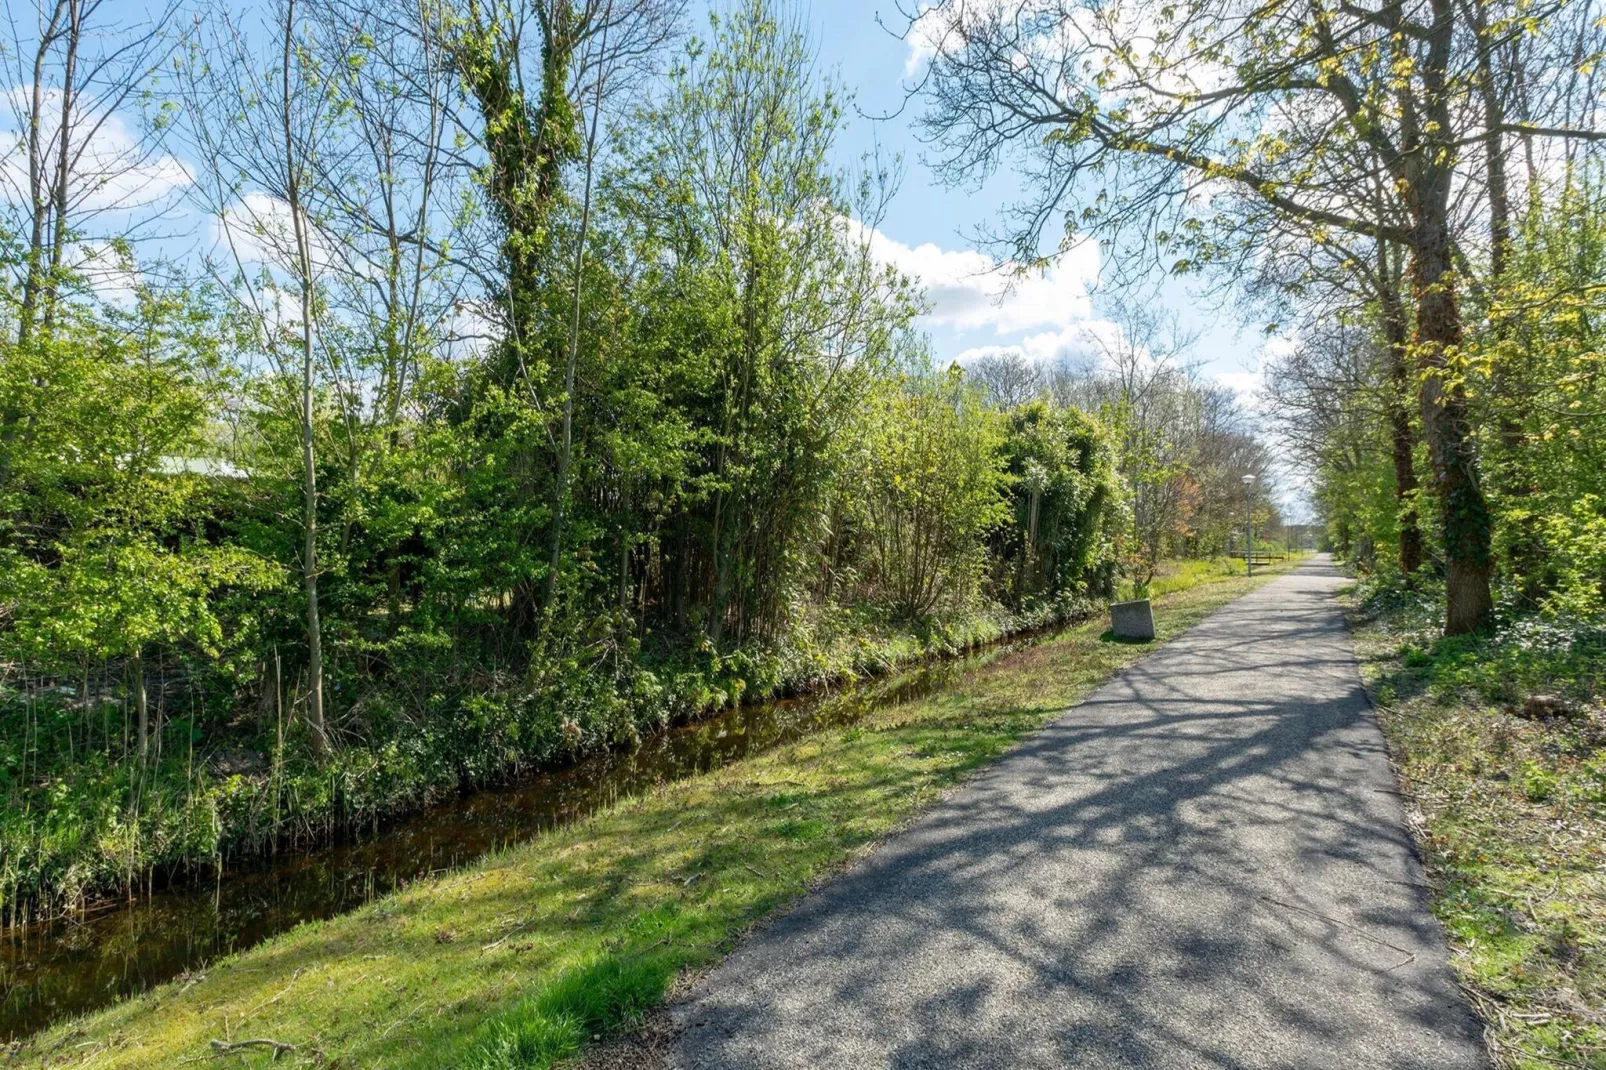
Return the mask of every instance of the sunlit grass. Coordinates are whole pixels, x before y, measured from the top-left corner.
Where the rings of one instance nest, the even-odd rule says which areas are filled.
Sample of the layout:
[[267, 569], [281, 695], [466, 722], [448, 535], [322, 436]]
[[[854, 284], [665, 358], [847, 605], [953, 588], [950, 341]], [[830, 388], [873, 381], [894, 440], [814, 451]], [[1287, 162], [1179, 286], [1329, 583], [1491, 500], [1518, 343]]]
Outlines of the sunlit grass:
[[[1213, 558], [1183, 559], [1164, 562], [1147, 585], [1148, 596], [1154, 598], [1218, 580], [1244, 577], [1246, 568], [1242, 560], [1223, 556]], [[1274, 566], [1255, 565], [1256, 572], [1270, 568], [1280, 571], [1288, 568], [1289, 560], [1278, 561]], [[1308, 552], [1296, 551], [1291, 558], [1296, 561], [1309, 556]]]
[[[1148, 648], [1100, 641], [1106, 622], [1097, 619], [1037, 645], [983, 663], [939, 695], [879, 710], [857, 725], [822, 733], [696, 778], [672, 783], [570, 827], [327, 922], [306, 925], [209, 968], [203, 977], [173, 984], [24, 1043], [14, 1061], [28, 1066], [167, 1067], [208, 1056], [210, 1039], [268, 1038], [296, 1045], [276, 1065], [503, 1068], [549, 1066], [599, 1039], [628, 1029], [659, 1001], [676, 974], [722, 955], [745, 929], [864, 853], [951, 787], [1033, 731]], [[1176, 635], [1252, 586], [1241, 578], [1198, 586], [1160, 599], [1156, 616], [1161, 640]], [[230, 1057], [245, 1065], [268, 1064], [272, 1053], [262, 1048]]]
[[1450, 935], [1455, 970], [1484, 1018], [1502, 1067], [1529, 1070], [1560, 1066], [1606, 1069], [1606, 726], [1583, 717], [1547, 722], [1516, 716], [1527, 694], [1540, 690], [1563, 694], [1582, 712], [1599, 705], [1606, 651], [1586, 643], [1532, 642], [1521, 624], [1490, 638], [1437, 639], [1438, 602], [1432, 596], [1399, 592], [1370, 601], [1356, 619], [1363, 664], [1398, 771], [1422, 813], [1421, 843], [1432, 879], [1434, 908]]

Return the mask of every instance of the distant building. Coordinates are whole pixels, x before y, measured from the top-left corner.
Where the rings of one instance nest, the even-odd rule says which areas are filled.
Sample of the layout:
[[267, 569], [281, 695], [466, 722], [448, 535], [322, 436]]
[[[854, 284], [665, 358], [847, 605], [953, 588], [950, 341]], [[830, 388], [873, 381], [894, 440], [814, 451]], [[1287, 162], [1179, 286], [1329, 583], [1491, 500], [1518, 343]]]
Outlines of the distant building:
[[244, 479], [249, 477], [249, 472], [234, 465], [225, 459], [213, 457], [187, 457], [165, 456], [159, 459], [156, 466], [156, 472], [167, 475], [193, 474], [212, 478], [231, 479]]

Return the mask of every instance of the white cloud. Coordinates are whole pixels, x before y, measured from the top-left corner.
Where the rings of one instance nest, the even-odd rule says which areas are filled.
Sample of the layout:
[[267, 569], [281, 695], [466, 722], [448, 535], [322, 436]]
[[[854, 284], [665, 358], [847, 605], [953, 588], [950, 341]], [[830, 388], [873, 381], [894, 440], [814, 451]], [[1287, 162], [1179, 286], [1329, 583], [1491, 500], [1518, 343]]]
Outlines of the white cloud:
[[1098, 338], [1110, 336], [1119, 332], [1118, 325], [1102, 319], [1089, 319], [1068, 326], [1060, 330], [1035, 333], [1027, 336], [1017, 343], [976, 346], [965, 349], [954, 358], [958, 363], [966, 365], [989, 356], [1018, 355], [1036, 364], [1043, 365], [1053, 364], [1063, 358], [1084, 358], [1096, 360], [1099, 353]]
[[948, 250], [930, 242], [910, 246], [870, 228], [869, 241], [871, 255], [903, 272], [923, 287], [930, 307], [923, 319], [929, 325], [965, 330], [990, 329], [1000, 336], [1047, 326], [1060, 331], [1091, 318], [1090, 291], [1099, 275], [1099, 247], [1095, 241], [1084, 240], [1071, 247], [1047, 271], [1016, 275], [989, 255], [973, 249]]
[[1288, 356], [1297, 350], [1301, 342], [1296, 336], [1285, 334], [1277, 334], [1267, 339], [1262, 348], [1262, 352], [1265, 358], [1276, 359]]
[[135, 305], [137, 290], [143, 279], [131, 258], [118, 251], [110, 242], [80, 242], [68, 247], [68, 266], [82, 278], [102, 301], [128, 309]]
[[940, 52], [957, 47], [962, 41], [962, 29], [982, 19], [1000, 14], [1006, 6], [1006, 0], [938, 0], [934, 3], [922, 3], [905, 36], [908, 49], [904, 72], [906, 77], [912, 76]]
[[909, 27], [905, 38], [908, 48], [904, 71], [906, 77], [912, 77], [938, 52], [947, 23], [939, 9], [930, 5], [922, 5], [920, 11]]
[[[132, 129], [122, 116], [114, 113], [103, 117], [79, 115], [73, 129], [74, 143], [70, 147], [77, 158], [70, 177], [69, 200], [73, 212], [80, 215], [131, 210], [163, 201], [192, 182], [192, 174], [179, 159], [154, 148]], [[0, 142], [0, 179], [13, 197], [26, 197], [28, 189], [28, 151], [23, 131], [8, 123]], [[59, 150], [56, 144], [60, 113], [60, 89], [51, 89], [42, 94], [40, 139], [53, 160]], [[11, 117], [22, 117], [32, 106], [32, 89], [17, 85], [5, 92]], [[84, 129], [93, 131], [85, 136], [78, 132]]]
[[[250, 192], [212, 219], [212, 239], [216, 245], [244, 265], [265, 266], [293, 272], [296, 258], [293, 222], [288, 203], [265, 192]], [[317, 275], [336, 265], [332, 242], [314, 226], [309, 234], [313, 274]]]
[[1259, 351], [1258, 357], [1230, 370], [1212, 370], [1209, 374], [1210, 379], [1233, 390], [1241, 406], [1247, 411], [1258, 416], [1264, 413], [1262, 393], [1265, 387], [1265, 369], [1268, 362], [1288, 355], [1295, 351], [1301, 343], [1297, 335], [1277, 334], [1266, 339]]
[[1264, 374], [1258, 367], [1252, 370], [1238, 370], [1209, 373], [1209, 377], [1217, 383], [1234, 390], [1240, 404], [1249, 411], [1259, 411], [1259, 391], [1264, 387]]

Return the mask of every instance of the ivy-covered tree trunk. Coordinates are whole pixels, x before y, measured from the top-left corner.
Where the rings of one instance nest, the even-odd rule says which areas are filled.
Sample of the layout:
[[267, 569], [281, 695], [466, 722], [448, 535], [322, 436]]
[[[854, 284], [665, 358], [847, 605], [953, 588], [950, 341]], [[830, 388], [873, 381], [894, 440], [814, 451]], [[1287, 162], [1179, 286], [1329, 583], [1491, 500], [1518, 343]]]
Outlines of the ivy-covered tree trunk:
[[580, 154], [575, 110], [566, 93], [577, 29], [572, 4], [566, 0], [536, 5], [542, 33], [541, 97], [532, 111], [519, 81], [513, 44], [498, 24], [483, 17], [477, 3], [471, 3], [467, 15], [455, 29], [451, 43], [452, 61], [482, 115], [484, 148], [489, 158], [487, 191], [490, 205], [503, 232], [501, 250], [505, 279], [501, 295], [507, 333], [500, 346], [499, 378], [509, 385], [530, 374], [544, 270], [549, 258], [548, 230], [551, 208], [561, 189], [562, 169]]
[[1491, 515], [1481, 486], [1464, 385], [1449, 373], [1449, 355], [1461, 346], [1463, 338], [1447, 235], [1441, 230], [1436, 238], [1431, 236], [1417, 248], [1412, 271], [1418, 306], [1417, 348], [1423, 368], [1421, 391], [1422, 417], [1440, 504], [1447, 569], [1446, 635], [1466, 634], [1486, 627], [1492, 614], [1491, 575]]
[[[493, 377], [504, 386], [517, 386], [547, 401], [538, 380], [545, 377], [547, 362], [539, 351], [541, 298], [551, 254], [549, 226], [552, 207], [560, 194], [563, 167], [579, 157], [580, 145], [576, 111], [566, 92], [580, 23], [570, 0], [556, 0], [535, 5], [542, 34], [541, 95], [533, 114], [519, 81], [515, 45], [496, 23], [483, 17], [477, 3], [471, 3], [451, 42], [452, 61], [479, 109], [483, 122], [484, 147], [489, 159], [488, 200], [502, 230], [501, 255], [504, 279], [498, 301], [502, 305], [504, 334], [493, 363]], [[544, 588], [547, 604], [553, 596], [567, 489], [568, 443], [555, 459], [554, 502], [548, 537], [554, 550]], [[528, 584], [515, 595], [515, 614], [522, 619], [533, 619], [537, 592]], [[534, 496], [533, 474], [540, 468], [530, 456], [522, 459], [523, 493]]]
[[1491, 569], [1492, 519], [1483, 491], [1462, 373], [1452, 367], [1464, 344], [1463, 324], [1457, 299], [1450, 212], [1457, 147], [1448, 141], [1455, 126], [1449, 74], [1455, 22], [1450, 0], [1431, 0], [1433, 23], [1422, 66], [1423, 104], [1420, 115], [1408, 113], [1404, 147], [1412, 214], [1411, 271], [1416, 306], [1416, 351], [1421, 371], [1420, 402], [1441, 514], [1447, 570], [1445, 635], [1457, 635], [1483, 630], [1492, 618]]

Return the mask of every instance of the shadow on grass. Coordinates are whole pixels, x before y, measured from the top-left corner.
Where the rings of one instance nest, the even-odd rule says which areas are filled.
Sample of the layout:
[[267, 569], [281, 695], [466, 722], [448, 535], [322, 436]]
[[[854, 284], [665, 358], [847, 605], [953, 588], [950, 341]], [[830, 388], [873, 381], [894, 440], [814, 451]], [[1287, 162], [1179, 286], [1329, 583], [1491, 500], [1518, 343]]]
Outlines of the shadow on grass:
[[1121, 636], [1116, 635], [1112, 630], [1107, 630], [1097, 638], [1100, 642], [1131, 646], [1148, 646], [1156, 644], [1156, 640], [1152, 638], [1144, 638]]

